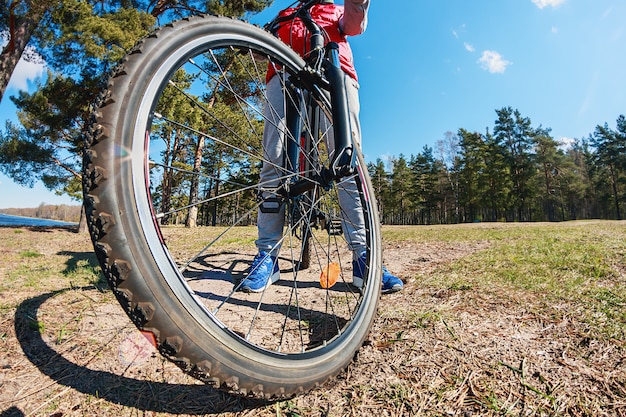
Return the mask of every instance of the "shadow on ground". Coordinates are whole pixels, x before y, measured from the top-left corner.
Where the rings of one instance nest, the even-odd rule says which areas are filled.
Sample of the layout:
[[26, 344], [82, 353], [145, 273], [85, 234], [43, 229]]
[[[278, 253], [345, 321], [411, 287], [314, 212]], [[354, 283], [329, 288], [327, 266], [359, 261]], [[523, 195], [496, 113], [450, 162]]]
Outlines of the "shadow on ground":
[[[79, 392], [117, 404], [145, 411], [151, 411], [163, 413], [200, 415], [216, 413], [235, 412], [266, 406], [268, 402], [231, 396], [206, 385], [189, 385], [139, 380], [103, 371], [96, 371], [76, 364], [68, 360], [49, 346], [42, 338], [40, 333], [33, 324], [33, 319], [42, 305], [49, 299], [67, 290], [58, 290], [25, 300], [16, 309], [14, 321], [16, 336], [25, 355], [40, 371], [61, 385], [69, 387]], [[0, 417], [23, 415], [19, 409], [13, 407], [0, 413]], [[86, 291], [95, 289], [95, 287], [80, 288]]]

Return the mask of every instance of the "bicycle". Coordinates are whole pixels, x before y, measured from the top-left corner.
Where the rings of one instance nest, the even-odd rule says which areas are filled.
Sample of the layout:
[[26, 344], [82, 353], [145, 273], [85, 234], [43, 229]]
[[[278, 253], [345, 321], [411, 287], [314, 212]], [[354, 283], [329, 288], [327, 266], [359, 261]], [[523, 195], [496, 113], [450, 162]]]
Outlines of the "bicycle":
[[[380, 227], [373, 190], [360, 148], [352, 142], [335, 44], [325, 44], [323, 33], [307, 13], [319, 0], [308, 0], [290, 18], [302, 18], [311, 33], [311, 54], [304, 59], [270, 33], [286, 20], [277, 17], [263, 29], [241, 21], [215, 16], [196, 16], [164, 26], [140, 42], [118, 67], [102, 97], [86, 142], [84, 162], [84, 202], [95, 253], [114, 294], [134, 324], [152, 340], [162, 354], [192, 376], [230, 393], [265, 398], [286, 398], [315, 388], [345, 369], [366, 338], [376, 313], [381, 281], [381, 258]], [[256, 252], [254, 218], [258, 210], [273, 210], [285, 206], [286, 223], [279, 260], [282, 279], [261, 293], [245, 294], [237, 290]], [[287, 108], [285, 164], [275, 167], [281, 174], [281, 184], [271, 187], [257, 182], [263, 157], [260, 141], [264, 123], [272, 122], [264, 115], [266, 71], [271, 65], [279, 74]], [[360, 290], [351, 284], [352, 260], [341, 225], [345, 220], [338, 203], [337, 190], [345, 181], [355, 181], [364, 214], [367, 244], [366, 273]], [[208, 227], [177, 227], [182, 220], [195, 218]], [[338, 283], [323, 282], [334, 270]]]

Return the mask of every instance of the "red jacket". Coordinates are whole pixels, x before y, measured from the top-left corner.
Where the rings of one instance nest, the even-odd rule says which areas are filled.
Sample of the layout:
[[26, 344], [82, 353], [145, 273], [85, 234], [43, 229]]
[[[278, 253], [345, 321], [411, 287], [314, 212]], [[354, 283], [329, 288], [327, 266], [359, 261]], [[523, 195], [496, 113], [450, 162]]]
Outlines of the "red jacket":
[[[340, 21], [344, 13], [344, 7], [339, 5], [331, 4], [319, 4], [311, 7], [311, 15], [316, 22], [320, 25], [325, 32], [327, 42], [336, 42], [339, 46], [340, 61], [342, 70], [352, 78], [358, 80], [354, 64], [352, 52], [346, 36], [340, 29]], [[300, 55], [305, 57], [310, 48], [309, 33], [300, 18], [284, 22], [278, 31], [278, 37]], [[276, 74], [274, 67], [270, 64], [267, 75], [267, 82]], [[291, 14], [297, 9], [289, 8], [279, 12], [279, 16], [286, 16]]]

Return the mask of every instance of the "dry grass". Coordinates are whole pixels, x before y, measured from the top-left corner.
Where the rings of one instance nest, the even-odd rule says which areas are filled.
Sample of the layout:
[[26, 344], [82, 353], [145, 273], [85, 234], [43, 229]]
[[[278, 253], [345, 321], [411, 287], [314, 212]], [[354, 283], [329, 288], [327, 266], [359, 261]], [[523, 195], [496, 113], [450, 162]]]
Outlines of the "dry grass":
[[270, 403], [231, 397], [198, 383], [158, 356], [134, 329], [100, 279], [88, 237], [60, 229], [41, 230], [0, 228], [0, 416], [150, 415], [297, 416], [501, 416], [626, 416], [626, 353], [623, 333], [626, 326], [626, 270], [624, 263], [626, 224], [621, 221], [556, 225], [481, 225], [416, 228], [385, 228], [385, 263], [407, 281], [405, 291], [384, 297], [370, 338], [348, 370], [322, 389], [284, 402]]

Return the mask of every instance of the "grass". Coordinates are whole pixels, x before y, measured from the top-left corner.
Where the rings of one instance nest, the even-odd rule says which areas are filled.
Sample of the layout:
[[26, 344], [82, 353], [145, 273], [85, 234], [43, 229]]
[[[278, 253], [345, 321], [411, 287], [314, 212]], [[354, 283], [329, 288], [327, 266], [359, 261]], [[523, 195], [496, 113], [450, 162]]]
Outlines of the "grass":
[[574, 305], [583, 313], [582, 319], [606, 338], [626, 339], [626, 281], [624, 274], [626, 267], [626, 225], [620, 222], [577, 222], [556, 224], [490, 225], [430, 228], [422, 235], [419, 228], [391, 228], [384, 237], [395, 241], [420, 240], [425, 243], [464, 242], [489, 242], [489, 247], [452, 263], [428, 276], [420, 277], [421, 281], [431, 284], [443, 285], [452, 290], [474, 290], [488, 292], [506, 291], [510, 295], [541, 297], [547, 305], [563, 303]]
[[37, 258], [43, 256], [45, 256], [44, 255], [38, 252], [30, 250], [26, 250], [22, 252], [21, 251], [20, 256], [23, 258]]
[[[144, 415], [163, 416], [183, 415], [258, 416], [530, 416], [626, 416], [626, 222], [589, 221], [552, 224], [485, 224], [409, 227], [383, 227], [385, 264], [407, 282], [403, 292], [381, 297], [378, 316], [368, 340], [351, 366], [320, 390], [283, 401], [272, 403], [231, 397], [200, 384], [154, 353], [139, 364], [120, 360], [120, 347], [135, 332], [102, 279], [88, 237], [63, 230], [0, 229], [0, 382], [0, 415]], [[167, 233], [189, 253], [202, 249], [203, 238], [219, 231], [207, 227], [191, 233], [182, 228], [170, 228]], [[253, 247], [254, 227], [241, 227], [228, 247]]]

